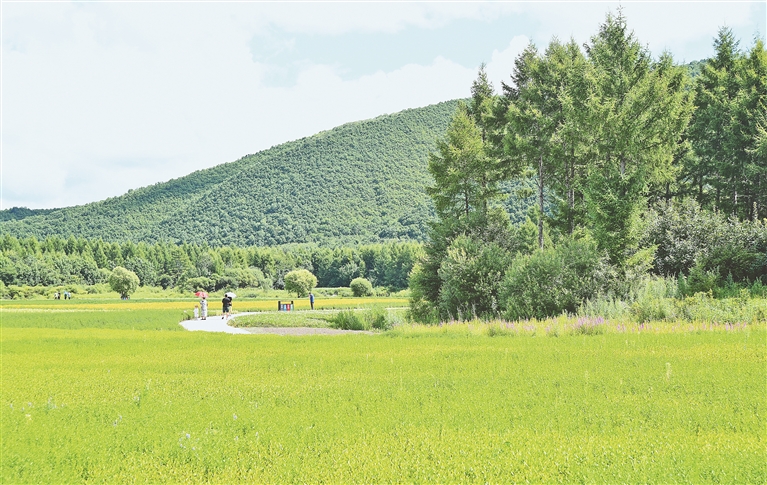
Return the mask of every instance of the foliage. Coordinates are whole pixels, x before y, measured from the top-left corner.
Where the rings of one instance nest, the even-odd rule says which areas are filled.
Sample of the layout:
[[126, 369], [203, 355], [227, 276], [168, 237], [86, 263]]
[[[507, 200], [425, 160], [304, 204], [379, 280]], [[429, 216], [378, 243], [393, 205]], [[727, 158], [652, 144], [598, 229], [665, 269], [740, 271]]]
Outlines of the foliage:
[[690, 279], [683, 276], [676, 278], [649, 278], [634, 292], [623, 299], [602, 295], [586, 301], [579, 306], [577, 314], [581, 316], [594, 317], [603, 317], [616, 321], [629, 321], [639, 323], [654, 322], [687, 322], [713, 324], [736, 324], [765, 322], [767, 317], [767, 293], [762, 285], [757, 283], [748, 288], [736, 287], [732, 295], [716, 298], [714, 293], [720, 291], [716, 286], [716, 275], [699, 270], [694, 270]]
[[[461, 105], [429, 165], [436, 184], [430, 190], [439, 218], [431, 227], [424, 257], [411, 276], [411, 316], [419, 321], [433, 323], [444, 319], [488, 318], [502, 311], [511, 318], [541, 317], [564, 311], [573, 313], [584, 301], [598, 297], [614, 299], [610, 311], [619, 312], [630, 306], [620, 300], [635, 298], [650, 270], [662, 275], [679, 275], [680, 296], [706, 290], [717, 296], [760, 281], [767, 275], [767, 231], [759, 220], [762, 172], [767, 136], [766, 102], [767, 70], [763, 44], [758, 40], [748, 57], [738, 54], [732, 32], [723, 28], [716, 43], [717, 58], [688, 66], [677, 66], [666, 52], [655, 60], [634, 35], [620, 9], [617, 15], [609, 14], [583, 51], [574, 41], [564, 44], [554, 38], [542, 54], [531, 43], [516, 60], [511, 85], [503, 85], [503, 96], [495, 95], [482, 70], [473, 85], [470, 105]], [[527, 185], [517, 185], [528, 196], [537, 191], [538, 207], [528, 215], [537, 222], [537, 253], [529, 247], [504, 245], [528, 224], [508, 227], [491, 223], [488, 201], [481, 198], [484, 179], [505, 192], [504, 184], [521, 174], [529, 177]], [[693, 201], [673, 198], [689, 192], [691, 166], [708, 176], [696, 179], [700, 189], [722, 191], [716, 180], [734, 188], [732, 219], [701, 210]], [[670, 305], [647, 294], [636, 306], [644, 318], [664, 317]], [[568, 253], [578, 233], [588, 233], [591, 239], [582, 253]], [[700, 140], [721, 126], [727, 127], [701, 144]], [[702, 69], [694, 84], [687, 71]], [[738, 193], [746, 197], [748, 208], [738, 204]], [[717, 162], [708, 163], [702, 153]]]
[[292, 271], [286, 274], [284, 278], [285, 286], [285, 290], [287, 291], [296, 293], [298, 297], [306, 297], [311, 290], [317, 285], [317, 278], [306, 269]]
[[584, 192], [588, 223], [600, 248], [607, 250], [612, 262], [620, 266], [636, 249], [637, 238], [636, 220], [647, 203], [646, 192], [654, 186], [667, 183], [673, 178], [672, 163], [676, 154], [683, 148], [682, 137], [692, 113], [692, 94], [688, 88], [689, 80], [684, 69], [674, 66], [670, 55], [664, 54], [656, 63], [651, 60], [648, 52], [627, 28], [625, 17], [620, 14], [616, 17], [609, 16], [587, 48], [589, 60], [594, 64], [596, 80], [591, 109], [593, 118], [599, 120], [595, 130], [596, 151], [593, 169], [589, 171]]
[[351, 310], [339, 312], [331, 321], [331, 327], [344, 330], [354, 330], [361, 331], [370, 329], [370, 325], [355, 312]]
[[555, 247], [538, 250], [531, 254], [523, 254], [516, 257], [512, 262], [501, 285], [500, 292], [501, 307], [505, 312], [506, 317], [511, 319], [532, 318], [542, 318], [566, 312], [573, 314], [580, 304], [584, 301], [609, 291], [613, 277], [604, 252], [600, 251], [592, 239], [585, 238], [569, 238], [562, 241]]
[[526, 173], [535, 175], [538, 209], [536, 216], [538, 223], [538, 248], [543, 248], [545, 205], [545, 192], [553, 188], [560, 190], [560, 194], [566, 195], [567, 202], [559, 208], [564, 218], [560, 221], [571, 234], [577, 217], [576, 200], [580, 203], [582, 196], [576, 196], [578, 180], [583, 170], [585, 152], [591, 144], [584, 136], [590, 132], [583, 127], [586, 110], [583, 103], [588, 97], [586, 91], [590, 75], [590, 67], [574, 40], [564, 46], [555, 39], [551, 42], [544, 55], [540, 55], [532, 44], [518, 57], [512, 77], [515, 86], [504, 86], [508, 106], [507, 117], [508, 127], [503, 143], [512, 164], [517, 170], [527, 169]]
[[352, 292], [355, 297], [369, 296], [373, 295], [373, 287], [370, 281], [366, 279], [362, 278], [356, 278], [350, 282], [350, 288]]
[[214, 291], [226, 288], [260, 288], [265, 291], [279, 283], [288, 271], [298, 268], [310, 269], [317, 277], [319, 286], [328, 287], [348, 286], [351, 279], [358, 276], [366, 278], [374, 285], [396, 291], [406, 288], [412, 266], [422, 253], [422, 244], [405, 242], [330, 248], [313, 245], [292, 245], [272, 248], [254, 247], [243, 248], [230, 246], [211, 248], [206, 245], [183, 244], [107, 243], [100, 239], [64, 239], [50, 237], [41, 242], [33, 237], [18, 239], [7, 234], [0, 239], [0, 281], [9, 286], [19, 286], [83, 284], [90, 285], [105, 282], [118, 261], [123, 261], [124, 267], [136, 273], [142, 286], [158, 285], [167, 288]]
[[721, 214], [701, 209], [693, 199], [686, 199], [680, 202], [658, 203], [646, 216], [647, 223], [642, 240], [643, 245], [656, 247], [656, 253], [653, 269], [657, 274], [667, 276], [685, 275], [693, 279], [692, 294], [698, 291], [708, 291], [729, 278], [734, 282], [747, 284], [767, 277], [767, 221], [740, 221], [734, 218], [727, 219]]
[[511, 259], [509, 252], [494, 242], [486, 242], [469, 236], [458, 236], [449, 246], [446, 257], [442, 262], [439, 271], [441, 286], [439, 300], [440, 313], [449, 319], [456, 318], [460, 320], [471, 318], [497, 316], [499, 312], [498, 291], [501, 282]]
[[113, 270], [108, 282], [112, 290], [120, 294], [121, 298], [127, 299], [131, 293], [135, 292], [139, 285], [139, 279], [137, 275], [131, 271], [117, 265]]
[[767, 109], [767, 52], [763, 40], [757, 38], [749, 52], [741, 52], [731, 29], [722, 26], [714, 42], [716, 55], [704, 64], [695, 84], [695, 111], [689, 134], [693, 149], [693, 155], [685, 158], [679, 179], [681, 191], [695, 198], [702, 207], [719, 209], [726, 214], [732, 214], [741, 219], [762, 219], [767, 213], [767, 153], [764, 148], [765, 113]]

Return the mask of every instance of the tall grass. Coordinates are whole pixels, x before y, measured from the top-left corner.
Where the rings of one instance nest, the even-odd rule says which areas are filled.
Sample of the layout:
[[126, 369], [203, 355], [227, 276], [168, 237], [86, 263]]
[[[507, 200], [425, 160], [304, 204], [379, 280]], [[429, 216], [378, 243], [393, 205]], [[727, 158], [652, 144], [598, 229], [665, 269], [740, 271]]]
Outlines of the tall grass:
[[753, 291], [743, 288], [739, 289], [736, 296], [728, 298], [714, 298], [712, 292], [700, 293], [685, 297], [680, 294], [677, 281], [672, 278], [654, 278], [648, 280], [626, 300], [617, 299], [613, 297], [602, 297], [584, 302], [577, 311], [579, 316], [595, 317], [599, 316], [614, 320], [619, 319], [639, 322], [662, 321], [675, 322], [679, 321], [724, 324], [755, 323], [767, 321], [767, 299], [759, 296], [760, 286]]

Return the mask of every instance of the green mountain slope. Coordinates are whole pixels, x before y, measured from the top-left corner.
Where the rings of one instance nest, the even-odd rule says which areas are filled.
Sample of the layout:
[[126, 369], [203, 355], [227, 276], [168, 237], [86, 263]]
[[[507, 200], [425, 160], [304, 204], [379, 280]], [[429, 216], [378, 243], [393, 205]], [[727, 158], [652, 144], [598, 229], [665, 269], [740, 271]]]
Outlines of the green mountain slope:
[[434, 149], [436, 138], [443, 136], [457, 105], [457, 100], [349, 124], [309, 137], [280, 145], [233, 162], [197, 172], [177, 179], [130, 191], [124, 195], [85, 205], [39, 212], [0, 214], [0, 232], [20, 236], [82, 236], [113, 241], [163, 241], [201, 243], [216, 245], [272, 245], [298, 242], [339, 243], [372, 242], [389, 239], [423, 239], [432, 213], [430, 201], [423, 188], [431, 181], [426, 167], [428, 153]]

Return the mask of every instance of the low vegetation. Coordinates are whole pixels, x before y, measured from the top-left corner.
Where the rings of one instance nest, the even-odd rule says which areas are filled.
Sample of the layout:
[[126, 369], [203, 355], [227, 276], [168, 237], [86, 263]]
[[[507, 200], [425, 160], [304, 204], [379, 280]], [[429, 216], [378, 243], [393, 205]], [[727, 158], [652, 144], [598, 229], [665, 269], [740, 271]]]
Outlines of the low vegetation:
[[[767, 332], [764, 323], [731, 325], [676, 322], [616, 323], [589, 317], [560, 317], [543, 321], [448, 323], [436, 326], [401, 324], [380, 334], [300, 337], [213, 334], [177, 331], [181, 301], [122, 301], [115, 299], [89, 302], [40, 300], [3, 302], [1, 343], [3, 349], [0, 481], [4, 483], [121, 482], [378, 482], [382, 481], [471, 482], [548, 482], [599, 481], [721, 483], [763, 483], [767, 477], [763, 445], [765, 434], [763, 405]], [[257, 315], [264, 318], [310, 318], [319, 311]], [[350, 314], [362, 320], [381, 311], [361, 308]]]

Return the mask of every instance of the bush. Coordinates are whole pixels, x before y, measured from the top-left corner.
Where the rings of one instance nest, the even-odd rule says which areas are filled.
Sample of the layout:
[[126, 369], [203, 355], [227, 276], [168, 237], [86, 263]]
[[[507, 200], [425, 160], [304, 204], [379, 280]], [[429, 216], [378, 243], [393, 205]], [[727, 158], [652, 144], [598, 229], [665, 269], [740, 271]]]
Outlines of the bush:
[[99, 268], [96, 276], [94, 280], [94, 284], [108, 284], [110, 278], [112, 273], [111, 271], [105, 268]]
[[355, 297], [372, 296], [373, 294], [373, 287], [371, 282], [364, 278], [359, 277], [352, 280], [350, 284], [350, 288], [352, 292]]
[[215, 281], [214, 288], [214, 292], [222, 289], [227, 289], [234, 288], [238, 287], [238, 281], [234, 278], [228, 275], [224, 275], [212, 274], [211, 279]]
[[500, 298], [507, 318], [514, 320], [525, 318], [544, 318], [557, 315], [564, 312], [573, 313], [583, 302], [607, 291], [612, 281], [612, 268], [608, 265], [606, 256], [598, 250], [594, 241], [590, 238], [574, 239], [567, 238], [555, 247], [537, 251], [530, 255], [521, 255], [515, 258], [505, 277], [501, 286]]
[[372, 308], [366, 312], [364, 317], [367, 323], [371, 328], [379, 330], [388, 330], [391, 326], [387, 317], [387, 313], [386, 309], [380, 307]]
[[689, 276], [686, 281], [686, 291], [684, 296], [693, 295], [697, 293], [703, 293], [712, 292], [716, 288], [719, 281], [719, 275], [715, 272], [711, 270], [706, 270], [700, 262], [691, 268]]
[[201, 277], [189, 278], [186, 282], [186, 288], [193, 292], [200, 291], [214, 291], [215, 286], [215, 282], [211, 278], [200, 276]]
[[479, 317], [495, 317], [499, 314], [498, 289], [511, 260], [509, 252], [492, 242], [486, 243], [467, 236], [458, 236], [448, 248], [447, 254], [438, 271], [441, 287], [438, 301], [440, 314], [443, 319], [455, 318], [463, 320]]
[[112, 290], [120, 294], [121, 298], [126, 299], [130, 297], [128, 296], [137, 289], [139, 285], [139, 278], [135, 273], [122, 267], [118, 266], [114, 268], [109, 279], [109, 284]]
[[158, 277], [157, 282], [163, 289], [167, 289], [172, 286], [173, 286], [173, 279], [170, 275], [164, 274], [163, 274]]
[[423, 268], [422, 263], [416, 263], [411, 271], [409, 276], [410, 288], [410, 297], [408, 314], [408, 318], [423, 323], [432, 324], [440, 322], [436, 306], [430, 302], [427, 294], [428, 282], [430, 276]]
[[285, 290], [296, 293], [298, 297], [306, 297], [311, 290], [317, 285], [317, 278], [306, 269], [301, 269], [288, 272], [284, 277]]
[[673, 298], [677, 291], [678, 285], [671, 280], [660, 278], [656, 278], [647, 280], [643, 288], [638, 291], [635, 300], [631, 306], [631, 310], [637, 321], [641, 323], [657, 320], [670, 320], [676, 318], [676, 312]]
[[370, 326], [358, 316], [356, 314], [353, 310], [346, 310], [338, 313], [331, 321], [331, 327], [344, 330], [369, 330]]
[[730, 281], [753, 281], [760, 277], [764, 255], [748, 248], [740, 241], [733, 241], [722, 245], [711, 248], [709, 252], [701, 258], [700, 263], [705, 270], [718, 274], [718, 281], [723, 281], [729, 277]]

